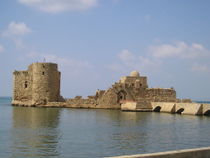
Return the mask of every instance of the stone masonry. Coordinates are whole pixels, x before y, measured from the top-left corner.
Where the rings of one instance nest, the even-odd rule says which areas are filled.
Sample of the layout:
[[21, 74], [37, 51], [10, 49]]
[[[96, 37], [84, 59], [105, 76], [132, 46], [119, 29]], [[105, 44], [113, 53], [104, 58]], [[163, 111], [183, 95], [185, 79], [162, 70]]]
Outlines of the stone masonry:
[[55, 102], [62, 101], [62, 97], [60, 95], [60, 72], [58, 71], [57, 64], [53, 63], [34, 63], [29, 66], [27, 71], [15, 71], [13, 74], [14, 83], [13, 94], [13, 99], [12, 104], [15, 105], [23, 105], [32, 106], [41, 105], [45, 105], [49, 102]]
[[88, 108], [96, 108], [117, 109], [121, 109], [121, 105], [124, 103], [129, 101], [134, 102], [138, 102], [138, 106], [139, 106], [145, 110], [152, 110], [151, 102], [157, 101], [160, 102], [176, 102], [176, 93], [174, 89], [151, 88], [148, 88], [147, 79], [148, 78], [144, 76], [140, 76], [139, 72], [133, 70], [129, 76], [121, 77], [121, 79], [117, 82], [112, 85], [109, 89], [105, 90], [97, 90], [95, 95], [93, 96], [89, 96], [89, 97], [85, 99], [80, 96], [76, 96], [75, 98], [66, 100], [66, 107]]
[[[13, 73], [14, 77], [13, 102], [12, 100], [12, 105], [35, 106], [54, 106], [65, 107], [88, 108], [98, 108], [117, 109], [121, 109], [122, 104], [127, 101], [139, 102], [145, 105], [150, 104], [150, 102], [176, 102], [176, 93], [174, 89], [148, 88], [147, 77], [143, 76], [140, 76], [139, 72], [133, 70], [130, 75], [123, 77], [117, 82], [112, 85], [109, 89], [105, 90], [97, 90], [95, 95], [89, 97], [85, 99], [80, 96], [70, 99], [64, 100], [60, 95], [60, 79], [61, 73], [58, 71], [57, 64], [53, 63], [34, 63], [29, 66], [27, 71], [16, 71]], [[148, 108], [152, 108], [151, 106]]]
[[34, 63], [29, 66], [27, 71], [16, 71], [13, 73], [14, 81], [13, 96], [12, 105], [21, 106], [31, 106], [54, 107], [84, 108], [92, 108], [115, 109], [120, 109], [126, 111], [149, 111], [164, 112], [184, 114], [203, 115], [210, 115], [210, 104], [204, 104], [194, 103], [189, 99], [176, 99], [176, 91], [172, 88], [148, 88], [147, 77], [141, 75], [136, 71], [132, 71], [129, 76], [121, 77], [119, 81], [114, 83], [111, 87], [106, 90], [97, 90], [95, 94], [86, 98], [82, 98], [82, 96], [77, 96], [74, 98], [64, 100], [60, 93], [60, 80], [61, 74], [58, 70], [57, 64], [53, 63]]

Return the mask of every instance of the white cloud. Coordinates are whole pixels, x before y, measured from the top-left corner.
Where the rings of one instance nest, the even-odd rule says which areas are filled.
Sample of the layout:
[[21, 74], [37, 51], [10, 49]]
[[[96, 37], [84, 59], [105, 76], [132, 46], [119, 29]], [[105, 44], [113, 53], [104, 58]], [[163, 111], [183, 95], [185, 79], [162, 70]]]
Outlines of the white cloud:
[[131, 62], [133, 62], [135, 59], [135, 55], [134, 57], [133, 52], [132, 54], [129, 50], [125, 49], [121, 51], [118, 55], [119, 59], [128, 64]]
[[150, 21], [151, 19], [151, 15], [148, 14], [144, 16], [144, 20], [146, 21]]
[[25, 23], [21, 22], [10, 22], [10, 23], [4, 31], [3, 30], [2, 37], [3, 37], [8, 39], [14, 42], [15, 45], [17, 49], [22, 49], [26, 47], [24, 43], [22, 37], [30, 33], [31, 31], [31, 30]]
[[4, 51], [4, 48], [1, 44], [0, 47], [0, 53]]
[[124, 49], [118, 54], [118, 58], [120, 61], [120, 62], [113, 64], [109, 66], [108, 66], [111, 70], [116, 71], [120, 71], [126, 68], [132, 69], [135, 70], [143, 71], [152, 70], [156, 68], [160, 65], [161, 62], [158, 60], [152, 58], [146, 57], [144, 57], [140, 55], [136, 55], [130, 51], [126, 49]]
[[189, 45], [182, 41], [178, 41], [173, 44], [164, 44], [160, 45], [152, 46], [149, 47], [149, 52], [152, 53], [153, 56], [157, 58], [167, 58], [171, 57], [186, 58], [193, 58], [205, 56], [209, 54], [210, 54], [210, 50], [206, 49], [203, 45], [196, 43], [192, 43], [194, 44]]
[[9, 36], [20, 36], [25, 35], [31, 32], [31, 30], [25, 23], [21, 22], [12, 22], [8, 25], [7, 29], [3, 32], [4, 35]]
[[210, 67], [206, 66], [208, 65], [203, 65], [196, 63], [192, 66], [192, 71], [197, 72], [204, 72], [205, 73], [210, 72]]
[[65, 11], [80, 11], [88, 9], [93, 7], [97, 5], [98, 0], [17, 0], [21, 3], [27, 6], [35, 8], [45, 12], [52, 13], [57, 13]]

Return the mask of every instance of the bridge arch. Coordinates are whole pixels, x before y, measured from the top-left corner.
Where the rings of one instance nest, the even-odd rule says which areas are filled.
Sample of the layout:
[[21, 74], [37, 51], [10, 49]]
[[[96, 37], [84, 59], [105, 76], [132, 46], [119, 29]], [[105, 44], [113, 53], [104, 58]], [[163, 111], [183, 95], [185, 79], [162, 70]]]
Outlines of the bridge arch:
[[176, 111], [177, 114], [181, 114], [184, 110], [184, 108], [181, 108]]
[[208, 110], [203, 113], [205, 114], [203, 115], [210, 116], [210, 110]]
[[160, 112], [161, 108], [160, 106], [156, 106], [153, 111], [156, 112]]

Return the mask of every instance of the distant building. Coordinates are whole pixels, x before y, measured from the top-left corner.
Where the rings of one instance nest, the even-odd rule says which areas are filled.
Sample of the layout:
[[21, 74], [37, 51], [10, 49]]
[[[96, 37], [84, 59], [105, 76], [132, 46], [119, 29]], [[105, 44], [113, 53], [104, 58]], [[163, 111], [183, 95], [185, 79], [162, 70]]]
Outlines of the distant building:
[[60, 94], [60, 73], [57, 64], [53, 63], [34, 63], [29, 66], [27, 71], [16, 71], [13, 73], [14, 77], [13, 100], [13, 105], [36, 106], [48, 106], [53, 103], [57, 105], [65, 106], [70, 107], [76, 107], [99, 108], [120, 109], [122, 104], [128, 101], [139, 102], [143, 104], [150, 104], [150, 102], [176, 102], [176, 91], [172, 88], [168, 89], [156, 88], [148, 88], [147, 77], [143, 76], [140, 76], [139, 72], [135, 71], [132, 71], [129, 76], [122, 77], [119, 81], [112, 85], [112, 87], [106, 90], [97, 90], [95, 96], [90, 96], [86, 99], [84, 99], [80, 96], [64, 101]]
[[204, 115], [210, 115], [210, 104], [193, 103], [190, 99], [176, 99], [176, 91], [172, 88], [148, 88], [147, 77], [140, 75], [138, 71], [132, 71], [129, 76], [121, 77], [121, 79], [106, 90], [97, 90], [95, 95], [91, 96], [88, 96], [88, 98], [82, 98], [82, 96], [76, 96], [75, 98], [69, 99], [64, 100], [60, 93], [60, 80], [61, 74], [58, 70], [57, 64], [53, 63], [34, 63], [29, 66], [27, 71], [16, 71], [13, 73], [14, 79], [13, 96], [12, 105], [19, 106], [31, 106], [54, 107], [84, 108], [93, 108], [116, 109], [120, 109], [126, 111], [150, 111], [163, 112], [183, 114]]
[[121, 77], [121, 79], [113, 85], [112, 86], [112, 87], [107, 90], [102, 92], [98, 91], [97, 94], [98, 104], [105, 105], [117, 105], [120, 107], [122, 103], [129, 101], [138, 102], [144, 102], [144, 104], [146, 104], [152, 102], [176, 102], [176, 92], [174, 89], [170, 88], [165, 89], [161, 88], [148, 88], [147, 77], [143, 76], [140, 76], [139, 72], [137, 71], [132, 71], [129, 76]]

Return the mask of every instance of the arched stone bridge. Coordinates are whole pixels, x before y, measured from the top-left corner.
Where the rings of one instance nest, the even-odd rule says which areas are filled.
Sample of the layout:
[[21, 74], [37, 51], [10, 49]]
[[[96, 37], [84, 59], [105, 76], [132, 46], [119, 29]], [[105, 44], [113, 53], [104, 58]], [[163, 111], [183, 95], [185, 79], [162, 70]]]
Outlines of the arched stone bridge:
[[152, 108], [154, 112], [162, 112], [173, 113], [184, 114], [201, 115], [210, 115], [210, 104], [191, 103], [175, 103], [159, 102], [152, 102]]
[[166, 102], [156, 102], [144, 103], [132, 101], [128, 101], [124, 103], [123, 103], [121, 107], [121, 110], [126, 111], [147, 111], [160, 112], [171, 113], [176, 114], [174, 113], [181, 114], [200, 115], [210, 115], [210, 104], [192, 103], [184, 103]]

